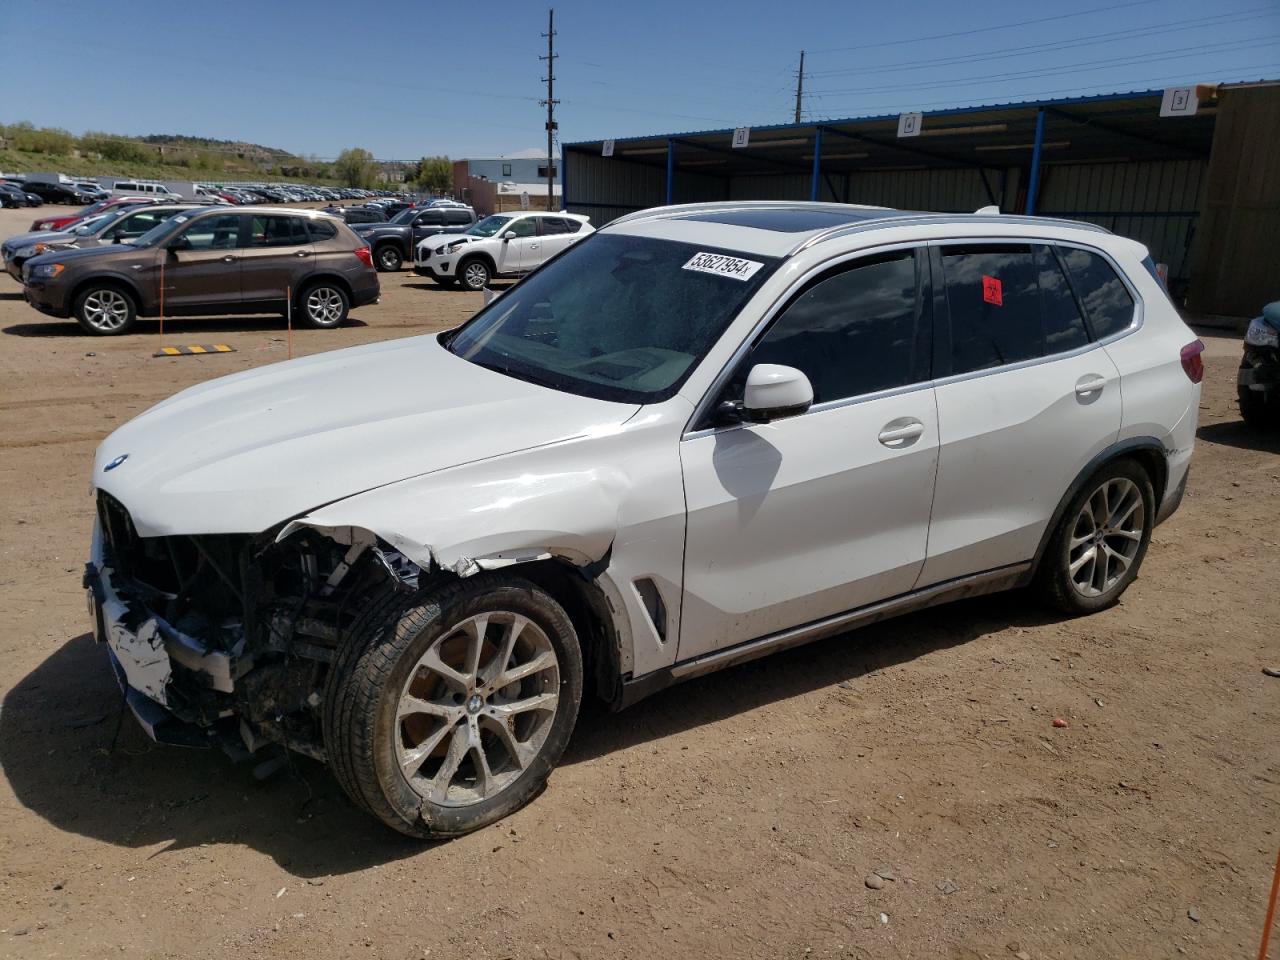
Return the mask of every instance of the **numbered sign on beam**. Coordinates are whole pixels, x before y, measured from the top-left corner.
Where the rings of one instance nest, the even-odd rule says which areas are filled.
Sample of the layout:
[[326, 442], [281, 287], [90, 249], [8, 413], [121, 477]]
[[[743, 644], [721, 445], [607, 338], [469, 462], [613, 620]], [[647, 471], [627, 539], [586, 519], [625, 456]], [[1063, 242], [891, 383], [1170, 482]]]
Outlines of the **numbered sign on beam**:
[[742, 127], [734, 129], [732, 140], [732, 148], [744, 148], [749, 145], [750, 127]]
[[898, 122], [897, 136], [900, 138], [920, 136], [922, 124], [922, 114], [917, 112], [900, 114]]
[[1164, 90], [1159, 117], [1194, 116], [1198, 109], [1198, 99], [1195, 86], [1173, 87]]
[[602, 150], [602, 156], [607, 158], [614, 156], [614, 151], [615, 141], [611, 139], [603, 141]]

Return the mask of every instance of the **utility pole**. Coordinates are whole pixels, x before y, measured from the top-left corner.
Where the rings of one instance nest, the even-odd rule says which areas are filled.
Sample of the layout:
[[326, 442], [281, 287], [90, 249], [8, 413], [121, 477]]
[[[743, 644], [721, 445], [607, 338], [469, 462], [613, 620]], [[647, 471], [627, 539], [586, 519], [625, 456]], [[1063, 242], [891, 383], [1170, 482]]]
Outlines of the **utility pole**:
[[547, 211], [555, 211], [554, 198], [555, 167], [553, 157], [553, 147], [557, 125], [554, 119], [554, 110], [559, 101], [554, 98], [554, 60], [558, 57], [554, 52], [554, 39], [556, 35], [554, 27], [554, 8], [549, 10], [549, 25], [548, 32], [542, 35], [548, 40], [548, 54], [538, 59], [547, 61], [547, 75], [545, 79], [547, 86], [546, 99], [539, 102], [547, 109], [546, 129], [547, 135]]
[[801, 123], [804, 74], [805, 51], [801, 49], [796, 96], [794, 123], [798, 124]]

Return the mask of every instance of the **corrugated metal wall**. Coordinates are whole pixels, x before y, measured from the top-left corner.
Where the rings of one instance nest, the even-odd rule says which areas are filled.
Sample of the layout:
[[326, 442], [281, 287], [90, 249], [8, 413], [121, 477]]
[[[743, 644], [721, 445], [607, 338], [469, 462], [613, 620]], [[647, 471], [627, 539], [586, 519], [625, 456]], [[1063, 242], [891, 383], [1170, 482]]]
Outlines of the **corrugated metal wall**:
[[1202, 187], [1208, 163], [1197, 160], [1058, 165], [1047, 166], [1042, 175], [1038, 213], [1094, 222], [1116, 233], [1138, 240], [1149, 248], [1155, 260], [1168, 264], [1170, 279], [1185, 282], [1190, 274], [1190, 249], [1202, 200]]
[[[1152, 162], [1048, 165], [1043, 169], [1038, 213], [1090, 221], [1146, 244], [1156, 260], [1169, 264], [1171, 280], [1186, 281], [1190, 268], [1189, 249], [1200, 207], [1206, 162], [1194, 160]], [[822, 178], [820, 199], [910, 209], [949, 212], [970, 212], [991, 203], [980, 172], [971, 168], [837, 173]], [[666, 203], [665, 153], [654, 155], [654, 167], [570, 151], [566, 165], [569, 210], [588, 215], [597, 227], [634, 210]], [[812, 178], [802, 172], [722, 178], [678, 169], [675, 186], [675, 203], [727, 200], [808, 200]], [[1008, 212], [1021, 212], [1022, 171], [1016, 167], [987, 170], [987, 180], [998, 203]]]

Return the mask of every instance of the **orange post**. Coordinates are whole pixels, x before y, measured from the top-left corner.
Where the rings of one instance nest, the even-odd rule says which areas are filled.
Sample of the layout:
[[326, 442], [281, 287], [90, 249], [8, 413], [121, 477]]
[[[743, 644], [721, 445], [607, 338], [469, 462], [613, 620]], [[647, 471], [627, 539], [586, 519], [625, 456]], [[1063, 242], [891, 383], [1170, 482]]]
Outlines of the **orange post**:
[[291, 286], [286, 286], [286, 298], [287, 304], [286, 308], [287, 330], [287, 353], [288, 359], [292, 359], [292, 334], [291, 311], [292, 305]]
[[163, 259], [160, 266], [159, 291], [159, 334], [161, 339], [163, 339], [164, 310], [165, 284], [165, 265]]
[[1277, 903], [1277, 897], [1280, 892], [1280, 853], [1278, 853], [1275, 871], [1271, 888], [1261, 944], [1257, 960], [1266, 960], [1270, 935], [1274, 922]]

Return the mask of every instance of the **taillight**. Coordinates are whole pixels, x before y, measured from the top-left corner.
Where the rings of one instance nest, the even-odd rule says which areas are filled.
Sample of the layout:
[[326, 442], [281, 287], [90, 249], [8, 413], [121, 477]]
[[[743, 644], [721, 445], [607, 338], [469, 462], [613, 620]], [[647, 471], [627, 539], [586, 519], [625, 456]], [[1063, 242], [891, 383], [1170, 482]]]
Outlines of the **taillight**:
[[355, 254], [360, 261], [367, 267], [373, 268], [373, 262], [371, 250], [368, 246], [362, 246], [355, 249]]
[[1181, 364], [1186, 374], [1192, 383], [1197, 384], [1203, 380], [1204, 370], [1202, 356], [1205, 346], [1201, 340], [1197, 339], [1181, 348], [1180, 354]]

